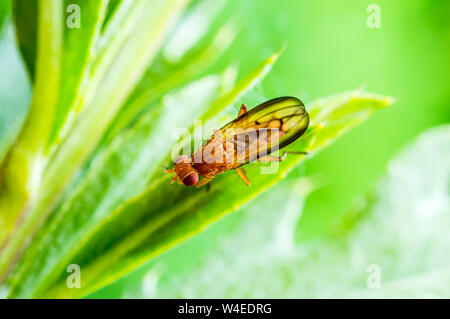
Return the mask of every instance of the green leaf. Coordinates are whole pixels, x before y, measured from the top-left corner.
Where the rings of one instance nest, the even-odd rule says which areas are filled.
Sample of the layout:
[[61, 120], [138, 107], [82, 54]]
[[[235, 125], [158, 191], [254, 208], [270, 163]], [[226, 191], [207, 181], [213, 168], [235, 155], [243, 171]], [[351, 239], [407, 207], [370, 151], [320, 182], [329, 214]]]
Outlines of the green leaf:
[[[39, 27], [39, 48], [37, 66], [37, 78], [35, 82], [34, 96], [29, 116], [18, 142], [11, 151], [9, 162], [4, 164], [6, 168], [3, 188], [7, 197], [2, 199], [5, 208], [3, 217], [11, 220], [5, 222], [7, 230], [12, 228], [12, 220], [16, 219], [17, 214], [30, 214], [23, 209], [28, 201], [35, 202], [39, 191], [35, 185], [39, 185], [42, 179], [42, 175], [51, 153], [56, 148], [52, 143], [52, 134], [57, 134], [64, 119], [73, 104], [76, 104], [79, 98], [77, 94], [83, 78], [87, 76], [88, 69], [86, 66], [92, 57], [92, 41], [102, 22], [102, 7], [106, 7], [106, 1], [71, 1], [69, 4], [83, 6], [83, 11], [80, 28], [63, 27], [63, 15], [70, 2], [63, 3], [59, 1], [45, 3], [18, 0], [15, 4], [16, 23], [23, 54], [33, 76], [36, 55], [35, 50], [36, 34], [34, 29], [28, 29], [34, 24], [29, 21], [35, 21], [38, 7], [41, 16]], [[10, 239], [11, 247], [8, 251], [13, 251], [27, 236], [21, 233], [28, 229], [27, 221], [24, 225], [16, 225], [15, 238]], [[37, 214], [29, 217], [30, 222], [37, 218], [45, 221], [45, 214]], [[0, 264], [9, 262], [6, 257]], [[28, 170], [35, 175], [26, 175]], [[16, 206], [10, 204], [13, 199]], [[64, 81], [58, 80], [64, 77]], [[24, 160], [23, 165], [20, 158]]]
[[146, 73], [124, 107], [119, 114], [109, 130], [104, 142], [106, 144], [112, 140], [116, 134], [127, 126], [142, 113], [145, 108], [158, 98], [189, 81], [193, 80], [206, 69], [221, 55], [234, 39], [235, 35], [235, 29], [230, 22], [217, 31], [212, 41], [184, 57], [176, 63], [169, 63], [160, 57], [150, 69]]
[[[4, 184], [0, 204], [3, 214], [2, 240], [11, 233], [4, 253], [0, 259], [0, 274], [8, 272], [20, 249], [45, 220], [78, 170], [83, 165], [102, 137], [105, 131], [159, 49], [165, 35], [185, 6], [185, 0], [150, 2], [143, 0], [133, 1], [134, 10], [130, 11], [123, 23], [112, 28], [126, 27], [118, 32], [113, 40], [103, 47], [93, 63], [89, 83], [82, 94], [81, 105], [71, 106], [71, 111], [81, 110], [77, 120], [62, 126], [57, 135], [61, 140], [47, 144], [54, 122], [55, 108], [58, 95], [59, 77], [62, 70], [59, 64], [62, 52], [62, 2], [57, 0], [46, 1], [39, 2], [39, 11], [43, 18], [39, 20], [40, 29], [38, 50], [37, 63], [37, 77], [35, 85], [35, 99], [29, 115], [30, 122], [25, 125], [22, 139], [25, 146], [32, 149], [26, 154], [20, 140], [11, 151], [10, 162], [15, 165], [8, 165], [5, 171]], [[16, 225], [17, 230], [12, 233], [14, 222], [19, 214], [29, 215], [23, 224]], [[58, 73], [51, 77], [53, 82], [44, 82], [44, 77], [51, 75], [52, 68]], [[89, 53], [83, 46], [81, 54]], [[130, 31], [135, 32], [132, 38], [128, 36]], [[98, 10], [90, 11], [98, 16]], [[111, 32], [107, 26], [105, 33]], [[33, 175], [23, 174], [31, 171]], [[76, 45], [76, 41], [67, 41]], [[95, 25], [96, 19], [91, 18]], [[152, 14], [150, 18], [148, 12]]]
[[[61, 65], [61, 77], [65, 79], [61, 83], [57, 112], [53, 127], [50, 143], [53, 143], [55, 139], [61, 139], [61, 131], [63, 127], [70, 127], [70, 120], [75, 121], [76, 115], [79, 111], [83, 102], [83, 83], [84, 87], [91, 73], [91, 69], [93, 62], [96, 57], [95, 46], [95, 42], [100, 36], [100, 31], [103, 24], [105, 12], [108, 4], [108, 0], [98, 0], [94, 1], [84, 0], [65, 0], [65, 8], [70, 8], [75, 5], [80, 8], [80, 27], [69, 28], [69, 27], [64, 28], [63, 59]], [[70, 22], [70, 15], [68, 15], [66, 23]]]
[[22, 0], [13, 0], [13, 17], [15, 22], [18, 44], [30, 77], [32, 81], [34, 81], [35, 75], [35, 70], [37, 46], [38, 14], [38, 1]]
[[[285, 177], [287, 173], [306, 157], [298, 155], [288, 157], [274, 174], [261, 174], [261, 164], [251, 164], [246, 167], [247, 174], [252, 182], [252, 187], [246, 187], [233, 172], [228, 172], [215, 179], [210, 192], [178, 186], [170, 185], [170, 176], [162, 176], [156, 180], [142, 193], [124, 204], [101, 225], [102, 232], [107, 232], [108, 236], [101, 232], [89, 239], [88, 245], [83, 249], [83, 254], [89, 252], [89, 256], [77, 255], [70, 260], [79, 263], [83, 270], [86, 288], [77, 291], [75, 296], [82, 296], [99, 288], [113, 281], [184, 240], [196, 234], [213, 222], [243, 205]], [[347, 122], [351, 127], [377, 110], [388, 105], [390, 100], [361, 92], [352, 92], [316, 102], [312, 104], [323, 112], [321, 116], [312, 118], [312, 125], [305, 136], [290, 146], [289, 150], [308, 151], [312, 156], [316, 150], [323, 146], [328, 137], [332, 140], [350, 128], [346, 126], [333, 125], [337, 108], [347, 119], [338, 122]], [[48, 292], [47, 297], [62, 297], [74, 294], [62, 283], [52, 291]], [[328, 130], [326, 125], [334, 126], [337, 130]], [[354, 107], [359, 104], [361, 108]]]
[[[364, 196], [358, 197], [348, 212], [342, 216], [330, 230], [330, 237], [317, 241], [296, 243], [293, 232], [301, 213], [302, 200], [315, 183], [308, 179], [296, 182], [289, 180], [246, 208], [245, 213], [232, 232], [218, 239], [222, 244], [219, 248], [211, 250], [192, 271], [173, 277], [171, 281], [161, 281], [155, 294], [137, 296], [143, 298], [269, 298], [275, 295], [281, 298], [447, 298], [450, 292], [450, 259], [446, 253], [450, 248], [450, 241], [447, 235], [450, 222], [450, 194], [448, 189], [450, 178], [450, 125], [429, 129], [390, 162], [388, 172], [370, 197]], [[379, 274], [380, 288], [369, 288]], [[285, 203], [278, 200], [284, 196], [291, 199]]]
[[[134, 126], [115, 139], [112, 144], [96, 157], [85, 177], [70, 197], [65, 200], [66, 205], [55, 213], [56, 217], [46, 230], [42, 231], [43, 242], [33, 246], [34, 252], [44, 258], [59, 255], [53, 260], [59, 264], [50, 262], [43, 264], [37, 261], [32, 253], [25, 257], [18, 272], [28, 274], [28, 279], [16, 274], [14, 281], [23, 289], [34, 287], [33, 283], [26, 284], [27, 280], [40, 281], [43, 289], [52, 283], [53, 278], [63, 272], [68, 260], [72, 260], [79, 251], [90, 256], [92, 251], [84, 246], [94, 236], [113, 241], [113, 233], [103, 225], [111, 219], [121, 219], [125, 216], [114, 216], [119, 204], [144, 191], [151, 175], [161, 176], [162, 168], [156, 164], [161, 162], [170, 151], [172, 145], [160, 136], [171, 137], [173, 130], [179, 127], [189, 127], [194, 119], [203, 112], [209, 113], [211, 108], [218, 111], [226, 107], [265, 76], [269, 68], [276, 60], [277, 55], [271, 56], [240, 82], [234, 89], [215, 101], [210, 103], [220, 87], [218, 77], [210, 76], [188, 86], [172, 96], [167, 96], [161, 107], [155, 107]], [[135, 215], [128, 215], [126, 224], [119, 222], [124, 226], [128, 225], [134, 227], [145, 212], [136, 211]], [[73, 225], [79, 225], [80, 229], [74, 229]], [[182, 111], [179, 110], [179, 105], [183, 105]], [[16, 284], [10, 283], [13, 290]], [[91, 200], [97, 196], [96, 202]], [[204, 110], [207, 105], [212, 106]]]
[[[46, 172], [46, 177], [44, 181], [44, 188], [48, 188], [46, 196], [52, 197], [54, 191], [67, 184], [67, 180], [84, 162], [100, 141], [108, 126], [114, 119], [126, 99], [143, 74], [145, 68], [153, 59], [167, 31], [183, 9], [185, 0], [173, 0], [166, 2], [160, 2], [158, 7], [155, 3], [149, 3], [145, 1], [134, 1], [139, 4], [136, 10], [137, 20], [135, 21], [136, 16], [132, 15], [127, 20], [132, 20], [135, 33], [133, 37], [127, 39], [124, 47], [119, 43], [114, 42], [104, 55], [99, 54], [100, 63], [94, 67], [94, 74], [89, 86], [89, 90], [86, 94], [86, 108], [82, 113], [78, 122], [71, 131], [69, 135], [52, 159], [52, 165]], [[111, 52], [116, 51], [116, 47], [123, 47], [113, 61], [113, 65], [109, 66]], [[152, 18], [142, 12], [152, 12]], [[119, 83], [124, 84], [116, 88]], [[92, 89], [98, 86], [95, 91]]]
[[10, 13], [11, 7], [11, 0], [5, 0], [0, 3], [0, 33], [2, 30], [2, 28], [6, 19]]
[[[169, 183], [171, 177], [164, 173], [163, 166], [167, 166], [175, 146], [189, 146], [190, 139], [179, 138], [181, 130], [195, 134], [193, 122], [200, 119], [207, 129], [221, 126], [236, 116], [237, 108], [245, 94], [262, 80], [278, 58], [282, 50], [273, 54], [254, 70], [235, 84], [236, 68], [230, 65], [212, 75], [207, 75], [208, 68], [227, 48], [236, 35], [236, 20], [219, 23], [216, 19], [224, 2], [200, 1], [188, 6], [186, 0], [153, 1], [141, 0], [101, 1], [81, 0], [44, 0], [34, 1], [16, 0], [14, 11], [19, 46], [33, 81], [33, 95], [30, 111], [16, 142], [12, 144], [14, 129], [8, 130], [5, 145], [10, 148], [0, 171], [0, 293], [7, 297], [74, 297], [85, 296], [128, 273], [182, 241], [198, 233], [220, 218], [246, 204], [280, 181], [306, 157], [293, 155], [283, 162], [265, 165], [251, 164], [245, 167], [253, 184], [249, 189], [231, 171], [216, 177], [209, 193], [202, 189], [191, 189]], [[310, 152], [307, 159], [349, 129], [391, 102], [386, 98], [357, 91], [339, 95], [310, 104], [311, 126], [301, 139], [290, 145], [289, 150]], [[82, 289], [68, 289], [66, 285], [66, 266], [74, 263], [82, 266]], [[68, 4], [77, 4], [81, 9], [81, 28], [68, 28]], [[204, 26], [189, 37], [187, 31], [193, 26]], [[274, 164], [279, 165], [271, 174], [265, 174]]]
[[29, 234], [24, 235], [31, 224], [31, 218], [14, 226], [18, 216], [25, 213], [24, 209], [29, 205], [37, 200], [37, 195], [42, 179], [42, 173], [46, 166], [49, 152], [48, 143], [57, 104], [58, 90], [60, 83], [60, 70], [62, 35], [62, 3], [57, 0], [40, 0], [38, 13], [40, 17], [38, 29], [38, 43], [36, 78], [30, 110], [19, 137], [3, 165], [2, 174], [2, 192], [0, 196], [0, 221], [2, 225], [0, 232], [0, 240], [2, 244], [14, 227], [18, 228], [8, 240], [8, 244], [0, 261], [0, 277], [8, 268], [8, 262], [17, 256], [17, 248], [20, 247], [20, 243], [29, 240]]

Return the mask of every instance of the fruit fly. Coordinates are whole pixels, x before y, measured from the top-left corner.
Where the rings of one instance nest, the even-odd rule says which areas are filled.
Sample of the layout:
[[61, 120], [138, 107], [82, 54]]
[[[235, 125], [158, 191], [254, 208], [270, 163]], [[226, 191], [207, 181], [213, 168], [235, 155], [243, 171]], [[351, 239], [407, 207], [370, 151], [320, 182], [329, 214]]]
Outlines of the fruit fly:
[[[270, 100], [247, 111], [247, 107], [244, 103], [240, 109], [237, 118], [220, 129], [215, 131], [212, 137], [197, 151], [190, 157], [182, 155], [175, 161], [173, 169], [166, 170], [166, 173], [177, 173], [172, 180], [173, 184], [177, 179], [180, 184], [199, 187], [206, 184], [219, 174], [228, 170], [234, 169], [247, 186], [251, 184], [241, 166], [255, 161], [268, 162], [282, 162], [287, 155], [287, 151], [280, 157], [269, 156], [269, 154], [288, 145], [298, 139], [307, 130], [309, 123], [309, 117], [304, 105], [299, 99], [292, 97], [281, 97]], [[204, 178], [199, 183], [199, 174]]]

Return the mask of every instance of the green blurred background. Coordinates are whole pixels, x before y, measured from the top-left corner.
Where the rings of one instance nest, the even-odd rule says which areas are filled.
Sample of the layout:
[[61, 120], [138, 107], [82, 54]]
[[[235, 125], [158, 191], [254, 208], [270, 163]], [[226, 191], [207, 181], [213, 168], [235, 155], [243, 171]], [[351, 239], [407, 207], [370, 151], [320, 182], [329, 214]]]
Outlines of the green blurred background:
[[[240, 74], [245, 74], [253, 69], [257, 63], [284, 45], [286, 49], [265, 81], [247, 96], [250, 105], [265, 98], [287, 95], [300, 97], [306, 104], [318, 98], [363, 87], [369, 91], [394, 97], [396, 101], [394, 105], [375, 114], [371, 119], [355, 129], [298, 168], [293, 174], [310, 176], [320, 180], [320, 187], [308, 196], [295, 234], [297, 242], [310, 242], [326, 237], [333, 221], [345, 212], [357, 196], [369, 192], [386, 173], [387, 164], [405, 144], [411, 142], [424, 130], [450, 121], [450, 0], [282, 0], [256, 0], [242, 1], [227, 1], [218, 23], [232, 17], [241, 24], [241, 31], [233, 44], [212, 68], [211, 73], [221, 70], [232, 61], [239, 67]], [[199, 265], [208, 253], [216, 249], [223, 234], [231, 234], [249, 210], [262, 206], [272, 210], [276, 203], [265, 206], [264, 195], [247, 206], [217, 222], [202, 233], [152, 261], [145, 266], [92, 296], [101, 298], [138, 297], [146, 273], [156, 265], [164, 265], [164, 270], [159, 282], [165, 283], [181, 278]], [[369, 14], [366, 10], [369, 4], [377, 4], [381, 9], [381, 28], [369, 29], [366, 24]], [[281, 195], [279, 199], [283, 201], [283, 189], [291, 187], [292, 179], [288, 179], [269, 191]], [[1, 84], [0, 89], [6, 92], [13, 89], [15, 83], [25, 83], [21, 77]], [[1, 12], [9, 1], [0, 1]], [[9, 72], [4, 62], [0, 71]], [[25, 101], [30, 95], [23, 95]]]
[[[450, 2], [445, 0], [388, 0], [380, 1], [344, 0], [286, 1], [230, 1], [223, 12], [223, 16], [234, 16], [242, 23], [242, 29], [237, 39], [216, 66], [218, 70], [229, 61], [236, 61], [243, 73], [251, 70], [255, 63], [283, 45], [287, 48], [269, 76], [252, 94], [268, 97], [287, 95], [298, 96], [307, 103], [317, 98], [362, 87], [370, 91], [395, 97], [396, 103], [391, 107], [378, 113], [367, 122], [355, 129], [301, 167], [301, 173], [320, 178], [322, 185], [307, 198], [302, 217], [297, 227], [296, 237], [298, 241], [317, 239], [327, 234], [331, 222], [345, 211], [356, 196], [370, 190], [385, 173], [387, 163], [404, 144], [412, 140], [421, 132], [438, 124], [450, 122], [450, 49]], [[218, 222], [203, 233], [153, 261], [141, 269], [97, 293], [93, 297], [118, 297], [139, 286], [145, 273], [156, 263], [163, 263], [165, 267], [163, 281], [187, 272], [194, 267], [212, 247], [216, 246], [221, 233], [231, 231], [245, 212], [245, 208]], [[374, 3], [381, 7], [381, 29], [371, 29], [366, 26], [367, 6]]]

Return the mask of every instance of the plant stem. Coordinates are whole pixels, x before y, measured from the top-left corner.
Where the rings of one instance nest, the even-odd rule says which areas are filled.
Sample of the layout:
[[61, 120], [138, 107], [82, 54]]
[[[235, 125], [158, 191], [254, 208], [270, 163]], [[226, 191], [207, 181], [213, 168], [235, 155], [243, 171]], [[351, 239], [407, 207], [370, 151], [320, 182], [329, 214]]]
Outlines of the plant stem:
[[18, 248], [29, 239], [30, 234], [23, 230], [28, 228], [25, 221], [31, 207], [38, 197], [41, 186], [43, 172], [48, 161], [49, 148], [48, 141], [50, 136], [56, 109], [60, 80], [60, 69], [63, 35], [63, 3], [59, 0], [39, 0], [38, 7], [39, 22], [38, 27], [38, 45], [36, 69], [36, 78], [33, 97], [29, 114], [17, 142], [11, 150], [2, 167], [2, 181], [0, 197], [0, 245], [2, 249], [0, 253], [0, 282], [7, 272], [20, 249]]

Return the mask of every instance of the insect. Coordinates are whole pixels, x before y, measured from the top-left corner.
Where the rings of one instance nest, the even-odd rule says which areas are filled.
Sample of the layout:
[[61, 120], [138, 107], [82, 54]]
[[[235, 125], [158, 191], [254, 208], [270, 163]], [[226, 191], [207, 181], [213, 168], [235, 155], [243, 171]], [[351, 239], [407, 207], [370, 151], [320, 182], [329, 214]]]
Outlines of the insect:
[[[200, 187], [208, 183], [217, 175], [228, 170], [234, 169], [247, 186], [251, 184], [241, 166], [255, 161], [268, 162], [276, 161], [280, 162], [285, 159], [287, 152], [280, 157], [269, 156], [273, 151], [285, 147], [303, 135], [309, 124], [309, 117], [304, 105], [299, 99], [292, 97], [281, 97], [270, 100], [247, 111], [247, 106], [243, 103], [236, 119], [227, 124], [219, 130], [215, 130], [213, 136], [198, 150], [190, 157], [182, 155], [175, 161], [173, 169], [168, 169], [165, 173], [176, 173], [172, 180], [172, 184], [177, 180], [181, 184]], [[199, 182], [199, 174], [204, 178]]]

